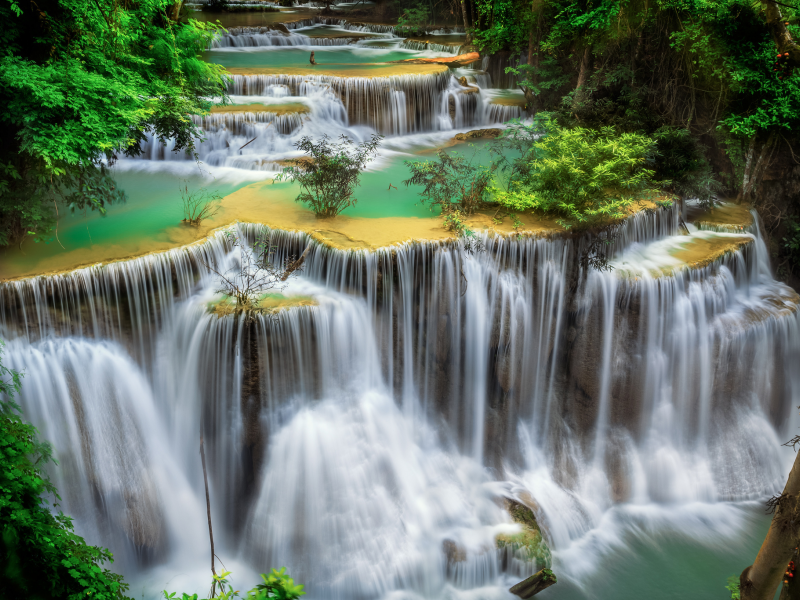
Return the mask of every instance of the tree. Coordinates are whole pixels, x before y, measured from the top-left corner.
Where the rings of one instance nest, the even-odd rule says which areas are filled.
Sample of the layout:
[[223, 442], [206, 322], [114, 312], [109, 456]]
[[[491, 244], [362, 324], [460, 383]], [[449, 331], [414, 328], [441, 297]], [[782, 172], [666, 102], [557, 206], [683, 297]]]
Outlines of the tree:
[[430, 11], [424, 4], [418, 4], [404, 10], [399, 17], [397, 25], [395, 29], [397, 33], [408, 35], [420, 35], [425, 33], [425, 29], [430, 19]]
[[0, 393], [5, 397], [0, 403], [0, 560], [4, 574], [0, 581], [0, 598], [29, 598], [61, 600], [125, 600], [128, 587], [121, 576], [102, 567], [105, 562], [113, 562], [112, 554], [106, 549], [88, 545], [82, 538], [74, 533], [71, 518], [60, 512], [53, 514], [47, 507], [46, 496], [55, 497], [54, 510], [61, 499], [43, 469], [49, 463], [56, 464], [49, 444], [39, 441], [37, 430], [21, 418], [19, 406], [12, 399], [20, 387], [20, 374], [0, 366]]
[[42, 0], [33, 4], [9, 0], [0, 4], [0, 15], [5, 23], [0, 34], [0, 127], [4, 143], [0, 153], [0, 245], [32, 236], [36, 239], [48, 239], [54, 227], [59, 203], [70, 210], [105, 210], [108, 204], [122, 199], [103, 164], [112, 164], [118, 155], [135, 156], [150, 131], [160, 140], [175, 139], [175, 150], [193, 152], [199, 132], [189, 115], [206, 113], [213, 97], [225, 96], [224, 69], [200, 58], [219, 26], [193, 20], [177, 23], [173, 0], [152, 0], [132, 3], [115, 0]]
[[276, 177], [274, 181], [298, 181], [302, 191], [295, 200], [308, 205], [319, 219], [334, 217], [346, 208], [355, 204], [357, 200], [354, 196], [355, 188], [360, 184], [360, 176], [366, 165], [376, 157], [383, 136], [374, 134], [369, 140], [356, 145], [347, 136], [342, 135], [339, 142], [334, 142], [325, 134], [317, 143], [305, 135], [294, 145], [307, 156], [290, 160], [293, 166], [287, 167]]
[[275, 289], [282, 289], [282, 284], [290, 275], [298, 273], [307, 253], [295, 261], [289, 260], [283, 268], [272, 265], [270, 258], [275, 249], [269, 243], [268, 237], [260, 236], [251, 245], [245, 244], [235, 232], [225, 232], [231, 247], [239, 249], [239, 260], [223, 272], [212, 265], [205, 264], [208, 269], [219, 277], [219, 286], [216, 292], [234, 300], [237, 311], [258, 310], [258, 301], [265, 293]]
[[[769, 501], [768, 506], [773, 512], [773, 518], [766, 536], [753, 564], [745, 569], [740, 576], [739, 591], [741, 600], [772, 600], [778, 587], [784, 578], [784, 574], [800, 539], [800, 453], [795, 460], [782, 493]], [[789, 443], [798, 443], [800, 438], [796, 438]]]

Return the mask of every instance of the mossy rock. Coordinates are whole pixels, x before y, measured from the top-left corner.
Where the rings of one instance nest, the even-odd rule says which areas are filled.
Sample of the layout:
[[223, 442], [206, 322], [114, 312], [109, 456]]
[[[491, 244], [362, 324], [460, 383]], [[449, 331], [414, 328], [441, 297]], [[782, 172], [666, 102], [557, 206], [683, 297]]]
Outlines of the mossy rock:
[[276, 293], [269, 293], [260, 297], [254, 302], [243, 307], [238, 306], [234, 300], [228, 297], [223, 297], [208, 304], [207, 308], [209, 312], [219, 317], [236, 314], [244, 312], [252, 312], [272, 314], [280, 312], [280, 311], [302, 306], [314, 306], [318, 304], [312, 297], [306, 296], [286, 296]]
[[506, 499], [506, 507], [514, 522], [522, 526], [522, 531], [514, 534], [500, 534], [496, 536], [496, 545], [498, 549], [509, 549], [516, 558], [535, 563], [539, 566], [550, 567], [552, 559], [550, 550], [543, 536], [534, 513], [529, 507], [510, 499]]

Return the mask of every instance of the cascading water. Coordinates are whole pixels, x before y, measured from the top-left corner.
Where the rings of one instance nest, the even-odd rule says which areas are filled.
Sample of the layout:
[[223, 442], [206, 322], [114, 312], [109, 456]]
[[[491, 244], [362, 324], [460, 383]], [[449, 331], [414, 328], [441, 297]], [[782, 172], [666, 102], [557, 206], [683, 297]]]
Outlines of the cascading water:
[[[760, 525], [749, 502], [780, 487], [790, 459], [779, 446], [798, 426], [792, 408], [800, 403], [798, 295], [772, 278], [756, 224], [746, 231], [680, 231], [678, 209], [639, 213], [626, 221], [609, 245], [610, 271], [585, 270], [579, 264], [587, 241], [560, 237], [484, 237], [485, 251], [473, 255], [455, 244], [413, 243], [371, 252], [330, 250], [302, 235], [238, 224], [242, 240], [267, 233], [278, 265], [312, 245], [302, 273], [284, 291], [306, 305], [252, 318], [209, 313], [218, 284], [204, 264], [235, 265], [239, 256], [222, 232], [202, 244], [58, 275], [7, 282], [0, 286], [0, 335], [8, 341], [5, 365], [25, 371], [21, 399], [26, 414], [53, 443], [61, 465], [52, 473], [80, 533], [113, 550], [136, 595], [156, 598], [161, 588], [203, 590], [208, 577], [203, 483], [197, 450], [201, 433], [206, 441], [217, 550], [242, 590], [262, 571], [285, 565], [313, 598], [508, 598], [507, 587], [543, 564], [495, 546], [496, 535], [518, 532], [503, 504], [507, 497], [533, 508], [550, 545], [561, 582], [548, 593], [561, 599], [656, 597], [653, 582], [630, 575], [631, 564], [662, 546], [694, 560], [705, 545], [738, 547]], [[505, 56], [469, 69], [356, 77], [333, 74], [235, 74], [228, 88], [236, 108], [194, 120], [205, 133], [197, 154], [212, 169], [276, 171], [301, 136], [346, 135], [359, 142], [375, 131], [387, 134], [383, 150], [399, 153], [425, 135], [499, 123], [522, 114], [523, 102], [497, 85], [514, 83], [500, 72], [514, 57]], [[346, 50], [377, 62], [403, 44], [390, 27], [316, 18], [285, 24], [288, 34], [267, 28], [232, 28], [215, 42], [215, 53]], [[673, 255], [683, 245], [728, 237], [738, 244], [733, 251], [694, 268]], [[165, 168], [161, 161], [191, 159], [150, 138], [138, 167]], [[322, 26], [378, 35], [389, 51], [363, 40], [308, 35], [308, 28]], [[614, 561], [629, 563], [613, 587]]]
[[[533, 505], [553, 547], [555, 566], [579, 597], [588, 594], [601, 552], [625, 526], [657, 527], [650, 517], [668, 522], [671, 532], [692, 537], [699, 518], [716, 540], [734, 535], [741, 518], [724, 503], [752, 499], [780, 484], [786, 465], [779, 443], [796, 423], [784, 420], [800, 397], [800, 379], [792, 366], [800, 357], [798, 295], [769, 276], [765, 247], [755, 233], [745, 248], [700, 270], [656, 271], [670, 260], [662, 245], [676, 238], [677, 214], [668, 212], [634, 217], [619, 235], [612, 271], [579, 273], [572, 242], [558, 239], [485, 239], [486, 251], [473, 256], [454, 246], [414, 244], [372, 254], [311, 248], [304, 272], [285, 292], [316, 299], [317, 305], [248, 320], [213, 316], [205, 310], [216, 284], [201, 262], [236, 262], [222, 234], [203, 245], [52, 278], [44, 277], [4, 285], [2, 292], [3, 329], [10, 366], [25, 371], [22, 406], [54, 446], [62, 465], [55, 476], [81, 532], [118, 553], [124, 571], [154, 578], [151, 563], [179, 564], [202, 548], [202, 479], [196, 459], [199, 432], [206, 436], [212, 483], [212, 507], [222, 553], [235, 558], [243, 575], [283, 564], [318, 598], [386, 597], [400, 592], [430, 598], [480, 592], [482, 597], [496, 596], [536, 564], [503, 561], [493, 536], [514, 529], [499, 500], [509, 496]], [[270, 233], [276, 262], [297, 254], [310, 242], [301, 234]], [[250, 240], [262, 229], [243, 225], [239, 236]], [[723, 506], [716, 521], [704, 507]], [[443, 550], [450, 545], [459, 549], [457, 560]]]

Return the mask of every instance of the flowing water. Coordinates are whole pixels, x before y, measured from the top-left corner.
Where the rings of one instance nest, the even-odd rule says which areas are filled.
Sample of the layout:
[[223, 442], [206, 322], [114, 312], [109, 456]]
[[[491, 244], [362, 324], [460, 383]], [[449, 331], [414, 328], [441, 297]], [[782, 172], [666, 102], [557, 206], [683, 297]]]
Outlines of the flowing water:
[[[198, 244], [107, 265], [3, 283], [0, 289], [0, 333], [7, 342], [6, 366], [24, 371], [21, 405], [59, 457], [52, 476], [81, 535], [112, 550], [136, 597], [156, 598], [162, 589], [206, 592], [208, 553], [199, 436], [206, 441], [217, 552], [241, 590], [255, 583], [257, 573], [285, 565], [313, 598], [510, 598], [506, 588], [544, 565], [495, 547], [495, 535], [518, 531], [502, 501], [509, 497], [535, 508], [560, 582], [541, 596], [564, 599], [725, 598], [724, 580], [751, 562], [769, 523], [760, 501], [781, 487], [794, 455], [780, 444], [797, 432], [800, 398], [800, 322], [797, 293], [773, 279], [756, 221], [742, 232], [679, 229], [678, 208], [641, 213], [628, 220], [614, 243], [610, 271], [581, 270], [582, 242], [560, 237], [484, 237], [485, 251], [472, 254], [457, 244], [411, 243], [374, 252], [329, 250], [305, 236], [242, 223], [233, 228], [244, 241], [267, 235], [276, 265], [312, 246], [303, 270], [282, 292], [304, 305], [251, 319], [210, 313], [219, 283], [205, 265], [234, 266], [241, 257], [223, 231]], [[409, 152], [436, 145], [463, 128], [492, 125], [507, 117], [485, 109], [515, 92], [491, 89], [491, 74], [471, 69], [478, 92], [465, 95], [450, 71], [343, 77], [332, 71], [320, 74], [236, 74], [230, 92], [248, 111], [215, 113], [197, 122], [207, 133], [199, 151], [204, 167], [217, 176], [273, 173], [300, 135], [345, 134], [359, 140], [378, 130], [388, 135], [380, 169], [397, 169]], [[292, 25], [290, 35], [230, 30], [210, 54], [233, 62], [276, 59], [277, 69], [292, 67], [295, 51], [328, 48], [347, 64], [373, 64], [427, 50], [402, 49], [390, 31], [372, 31], [394, 47], [370, 49], [362, 39], [347, 45], [307, 43], [326, 23]], [[132, 184], [195, 164], [152, 139], [143, 158], [118, 166]], [[706, 262], [684, 256], [695, 248], [731, 243], [736, 249]]]

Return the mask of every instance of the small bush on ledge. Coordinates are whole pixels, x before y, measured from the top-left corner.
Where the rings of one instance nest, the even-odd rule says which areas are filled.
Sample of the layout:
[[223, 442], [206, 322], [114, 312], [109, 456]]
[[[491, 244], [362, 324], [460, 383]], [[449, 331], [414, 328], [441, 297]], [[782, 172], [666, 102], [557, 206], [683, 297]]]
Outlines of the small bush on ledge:
[[517, 145], [522, 154], [513, 161], [506, 189], [492, 188], [494, 200], [507, 209], [517, 212], [529, 209], [557, 215], [559, 223], [566, 228], [602, 225], [627, 217], [636, 202], [661, 195], [659, 187], [670, 182], [655, 182], [655, 173], [650, 167], [656, 151], [656, 140], [644, 135], [633, 133], [621, 133], [610, 126], [595, 130], [580, 127], [570, 128], [562, 127], [546, 116], [529, 125], [517, 122], [503, 138]]
[[288, 161], [293, 165], [287, 167], [276, 177], [274, 181], [298, 181], [302, 192], [297, 196], [296, 201], [308, 205], [318, 218], [327, 218], [334, 217], [357, 202], [353, 192], [360, 182], [360, 176], [366, 165], [376, 157], [383, 136], [374, 133], [370, 139], [359, 144], [355, 144], [346, 136], [342, 135], [336, 143], [325, 134], [317, 143], [305, 135], [295, 146], [307, 156]]

